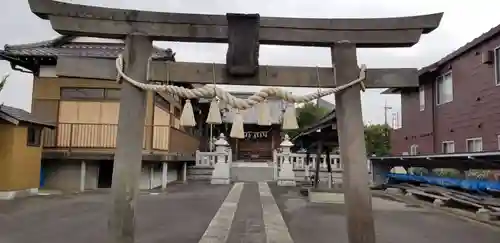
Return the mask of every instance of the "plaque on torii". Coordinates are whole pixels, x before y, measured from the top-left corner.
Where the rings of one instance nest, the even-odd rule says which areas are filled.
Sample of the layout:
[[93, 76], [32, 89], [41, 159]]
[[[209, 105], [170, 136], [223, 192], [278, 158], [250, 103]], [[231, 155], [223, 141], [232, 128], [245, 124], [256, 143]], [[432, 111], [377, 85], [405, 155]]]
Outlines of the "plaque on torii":
[[[67, 35], [125, 39], [126, 46], [124, 55], [125, 73], [136, 80], [165, 81], [207, 84], [216, 79], [218, 84], [274, 86], [317, 87], [319, 79], [322, 87], [335, 87], [356, 79], [359, 73], [356, 48], [377, 48], [410, 47], [418, 42], [422, 34], [429, 33], [438, 27], [443, 13], [418, 16], [387, 18], [353, 19], [325, 19], [262, 17], [256, 14], [205, 15], [201, 14], [170, 13], [106, 8], [58, 2], [49, 0], [28, 0], [32, 12], [41, 18], [49, 20], [54, 30], [61, 34]], [[375, 236], [368, 176], [359, 86], [353, 86], [335, 95], [340, 153], [344, 169], [345, 199], [347, 210], [347, 226], [350, 243], [375, 243]], [[109, 222], [111, 242], [120, 243], [132, 243], [134, 239], [134, 211], [142, 154], [142, 142], [145, 111], [145, 93], [128, 83], [123, 81], [113, 179], [113, 208]], [[164, 61], [153, 60], [148, 64], [154, 40], [167, 41], [229, 43], [225, 64], [188, 63], [184, 62], [169, 63], [168, 70]], [[266, 66], [258, 65], [259, 44], [330, 47], [331, 51], [333, 68]], [[57, 76], [115, 80], [117, 73], [114, 60], [83, 58], [59, 57], [56, 69]], [[399, 69], [367, 69], [364, 83], [367, 88], [389, 88], [418, 87], [417, 70], [412, 68]]]

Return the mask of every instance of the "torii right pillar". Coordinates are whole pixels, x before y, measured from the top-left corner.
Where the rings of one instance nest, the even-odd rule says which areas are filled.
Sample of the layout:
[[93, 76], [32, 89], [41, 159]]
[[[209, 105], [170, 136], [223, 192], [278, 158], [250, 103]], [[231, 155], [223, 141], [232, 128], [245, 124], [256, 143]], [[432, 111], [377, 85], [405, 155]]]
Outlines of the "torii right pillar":
[[[366, 164], [367, 159], [362, 116], [360, 85], [355, 85], [335, 94], [338, 132], [341, 162], [343, 166], [343, 179], [345, 203], [347, 211], [347, 224], [349, 243], [375, 243], [375, 233], [371, 197], [369, 186], [368, 170]], [[337, 86], [345, 84], [357, 78], [359, 74], [359, 68], [357, 62], [356, 45], [345, 41], [336, 43], [331, 49], [332, 63], [335, 68], [335, 78]]]

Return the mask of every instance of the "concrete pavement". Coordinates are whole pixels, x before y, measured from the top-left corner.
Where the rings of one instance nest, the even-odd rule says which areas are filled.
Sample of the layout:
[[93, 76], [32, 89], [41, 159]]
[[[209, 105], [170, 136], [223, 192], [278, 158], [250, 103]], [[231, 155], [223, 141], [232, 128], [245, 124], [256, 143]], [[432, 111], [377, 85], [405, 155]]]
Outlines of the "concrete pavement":
[[[142, 243], [170, 242], [175, 243], [221, 242], [240, 243], [280, 242], [285, 243], [334, 242], [347, 243], [344, 205], [310, 203], [301, 196], [296, 188], [277, 187], [274, 183], [238, 183], [232, 185], [209, 185], [205, 183], [191, 182], [190, 183], [170, 186], [167, 193], [152, 195], [142, 192], [138, 202], [137, 215], [137, 242]], [[106, 228], [110, 198], [108, 192], [95, 192], [78, 195], [27, 198], [14, 201], [0, 201], [0, 243], [23, 243], [42, 242], [61, 243], [106, 242]], [[468, 243], [472, 242], [491, 243], [499, 242], [500, 232], [478, 224], [464, 221], [441, 213], [388, 202], [379, 204], [374, 210], [376, 221], [377, 242], [382, 243], [402, 242], [411, 243], [431, 242], [448, 243]]]

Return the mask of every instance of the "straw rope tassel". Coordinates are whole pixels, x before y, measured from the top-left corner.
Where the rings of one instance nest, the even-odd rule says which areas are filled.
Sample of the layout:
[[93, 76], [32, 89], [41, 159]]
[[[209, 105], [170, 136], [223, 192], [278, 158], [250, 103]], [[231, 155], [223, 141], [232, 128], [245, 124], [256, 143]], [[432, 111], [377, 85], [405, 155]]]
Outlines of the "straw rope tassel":
[[[182, 112], [180, 119], [180, 125], [186, 127], [195, 127], [196, 125], [196, 120], [194, 114], [193, 107], [190, 99], [186, 99]], [[170, 81], [170, 76], [169, 78], [170, 73], [169, 71], [170, 67], [168, 61], [167, 63], [167, 83], [171, 82]]]
[[[215, 94], [210, 105], [209, 111], [206, 122], [208, 124], [222, 124], [222, 120], [220, 112], [220, 108], [218, 102], [217, 97]], [[216, 83], [215, 64], [213, 64], [213, 75], [214, 95], [215, 93]]]
[[271, 119], [271, 113], [269, 105], [267, 99], [262, 102], [256, 105], [257, 112], [258, 118], [257, 124], [261, 126], [270, 126], [272, 122]]
[[209, 111], [206, 122], [208, 124], [222, 124], [222, 120], [219, 108], [219, 106], [218, 102], [216, 98], [213, 98], [210, 105]]
[[230, 136], [230, 137], [234, 138], [243, 139], [244, 137], [243, 117], [240, 110], [235, 110], [234, 116], [231, 129]]
[[293, 103], [288, 103], [283, 116], [283, 120], [282, 129], [285, 130], [294, 130], [299, 128], [297, 120], [295, 104]]
[[182, 113], [180, 119], [180, 124], [181, 126], [190, 127], [195, 127], [196, 125], [196, 123], [194, 115], [193, 107], [190, 99], [187, 99], [184, 105]]

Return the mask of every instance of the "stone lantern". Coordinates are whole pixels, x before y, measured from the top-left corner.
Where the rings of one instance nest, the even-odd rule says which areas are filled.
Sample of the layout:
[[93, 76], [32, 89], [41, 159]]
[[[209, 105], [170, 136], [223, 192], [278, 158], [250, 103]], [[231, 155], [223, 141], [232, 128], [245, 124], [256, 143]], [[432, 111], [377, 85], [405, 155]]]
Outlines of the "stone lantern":
[[214, 142], [215, 150], [216, 153], [220, 153], [220, 154], [216, 156], [216, 163], [219, 162], [225, 162], [226, 159], [224, 155], [221, 154], [223, 153], [227, 153], [228, 151], [229, 146], [230, 146], [226, 139], [225, 135], [222, 132], [219, 136], [219, 138]]
[[[229, 144], [226, 139], [223, 133], [221, 133], [217, 141], [214, 143], [216, 152], [215, 150], [216, 156], [215, 154], [214, 168], [212, 172], [211, 184], [230, 184], [230, 178], [231, 158], [229, 149]], [[226, 159], [227, 156], [227, 161]]]
[[296, 186], [295, 175], [294, 171], [293, 170], [293, 165], [290, 160], [291, 152], [291, 148], [294, 144], [291, 142], [288, 134], [285, 134], [285, 137], [283, 141], [280, 145], [281, 149], [282, 149], [283, 161], [281, 165], [280, 164], [280, 168], [278, 176], [278, 185], [281, 186]]

